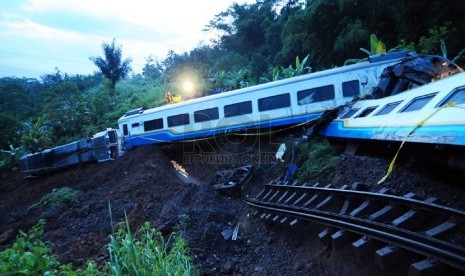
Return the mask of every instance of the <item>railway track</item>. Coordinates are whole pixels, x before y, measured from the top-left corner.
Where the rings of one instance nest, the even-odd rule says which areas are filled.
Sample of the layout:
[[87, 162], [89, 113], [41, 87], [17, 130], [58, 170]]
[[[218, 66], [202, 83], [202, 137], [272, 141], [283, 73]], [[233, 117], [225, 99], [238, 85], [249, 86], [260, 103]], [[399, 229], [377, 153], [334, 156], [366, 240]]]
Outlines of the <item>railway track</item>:
[[336, 189], [329, 185], [325, 186], [318, 184], [310, 185], [306, 183], [286, 183], [279, 181], [265, 184], [260, 192], [255, 196], [246, 198], [246, 203], [255, 209], [254, 214], [261, 219], [278, 223], [294, 225], [303, 220], [321, 223], [330, 227], [319, 234], [320, 239], [330, 242], [333, 247], [337, 248], [350, 243], [355, 254], [361, 257], [374, 256], [374, 261], [383, 268], [387, 268], [403, 264], [408, 265], [409, 275], [427, 275], [444, 271], [461, 272], [465, 271], [465, 243], [464, 239], [465, 219], [465, 212], [440, 205], [435, 198], [420, 199], [416, 195], [411, 193], [401, 196], [394, 195], [387, 189], [382, 189], [376, 193], [366, 191], [366, 186], [356, 183]]

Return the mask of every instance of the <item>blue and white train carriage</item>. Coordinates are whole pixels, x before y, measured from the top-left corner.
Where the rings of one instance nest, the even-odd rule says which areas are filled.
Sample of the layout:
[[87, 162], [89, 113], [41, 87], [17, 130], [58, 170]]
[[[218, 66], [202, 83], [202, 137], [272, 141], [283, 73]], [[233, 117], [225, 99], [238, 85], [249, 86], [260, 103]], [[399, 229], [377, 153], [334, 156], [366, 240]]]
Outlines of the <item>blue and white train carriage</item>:
[[387, 66], [395, 64], [407, 56], [406, 51], [370, 57], [369, 61], [264, 84], [191, 100], [185, 102], [149, 109], [138, 109], [127, 112], [118, 122], [120, 132], [123, 136], [126, 148], [148, 144], [186, 140], [249, 129], [251, 128], [274, 127], [301, 123], [309, 121], [322, 115], [324, 111], [341, 105], [351, 101], [354, 97], [363, 95], [376, 85], [380, 75]]
[[357, 101], [351, 108], [340, 114], [340, 116], [322, 128], [319, 133], [325, 136], [334, 138], [394, 141], [401, 141], [439, 145], [465, 146], [465, 72], [461, 72], [402, 93], [378, 99], [370, 99]]

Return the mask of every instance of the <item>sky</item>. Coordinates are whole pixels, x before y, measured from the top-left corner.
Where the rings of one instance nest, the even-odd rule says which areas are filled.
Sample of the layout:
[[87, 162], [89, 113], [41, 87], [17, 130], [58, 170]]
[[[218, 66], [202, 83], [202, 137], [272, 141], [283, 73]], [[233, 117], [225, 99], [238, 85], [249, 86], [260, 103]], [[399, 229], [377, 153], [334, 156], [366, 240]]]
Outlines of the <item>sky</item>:
[[38, 78], [43, 75], [54, 73], [57, 67], [62, 73], [75, 74], [91, 74], [98, 70], [88, 57], [103, 56], [102, 42], [111, 42], [114, 37], [116, 44], [122, 46], [123, 58], [132, 58], [133, 73], [141, 73], [147, 57], [151, 56], [162, 61], [170, 50], [179, 53], [187, 52], [204, 43], [208, 43], [214, 34], [202, 31], [214, 17], [235, 2], [240, 4], [257, 2], [253, 0], [86, 0], [0, 0], [0, 77], [25, 77]]

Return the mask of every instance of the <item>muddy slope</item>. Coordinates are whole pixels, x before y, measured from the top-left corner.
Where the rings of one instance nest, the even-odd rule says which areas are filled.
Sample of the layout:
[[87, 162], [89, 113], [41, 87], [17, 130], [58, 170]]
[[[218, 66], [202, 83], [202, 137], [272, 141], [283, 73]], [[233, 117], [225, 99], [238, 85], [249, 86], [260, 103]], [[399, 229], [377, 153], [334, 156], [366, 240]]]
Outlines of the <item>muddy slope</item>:
[[[374, 273], [387, 275], [399, 273], [393, 270], [383, 271], [369, 261], [356, 259], [347, 249], [335, 251], [319, 242], [316, 236], [323, 229], [320, 225], [309, 223], [292, 228], [283, 226], [265, 224], [251, 215], [251, 211], [240, 198], [221, 195], [208, 184], [216, 171], [231, 166], [226, 162], [197, 163], [187, 158], [185, 145], [179, 144], [162, 147], [148, 146], [135, 149], [116, 162], [80, 166], [37, 179], [27, 181], [16, 175], [3, 179], [0, 188], [0, 250], [12, 243], [19, 229], [29, 229], [40, 218], [46, 218], [47, 224], [44, 239], [52, 242], [54, 251], [62, 262], [82, 266], [89, 257], [101, 263], [107, 257], [106, 246], [111, 229], [109, 205], [115, 222], [123, 220], [125, 211], [129, 216], [131, 226], [136, 230], [145, 220], [164, 233], [168, 234], [179, 228], [188, 241], [194, 261], [204, 274], [269, 275], [370, 275]], [[391, 176], [381, 187], [375, 183], [386, 173], [389, 161], [370, 157], [344, 155], [336, 172], [314, 181], [332, 183], [335, 187], [360, 181], [375, 191], [385, 185], [397, 193], [415, 192], [423, 197], [435, 196], [454, 207], [465, 208], [463, 189], [410, 170], [398, 165]], [[67, 186], [80, 192], [71, 202], [54, 207], [46, 208], [35, 205], [46, 194], [57, 188]], [[239, 144], [223, 141], [225, 155], [249, 156], [247, 160], [264, 152], [249, 146], [245, 149]], [[238, 223], [239, 227], [238, 240], [224, 239], [222, 231], [234, 228]], [[188, 174], [187, 178], [177, 173], [172, 163], [174, 159]], [[277, 149], [278, 144], [272, 144], [264, 151], [268, 155]], [[259, 181], [254, 181], [247, 189], [252, 192]]]

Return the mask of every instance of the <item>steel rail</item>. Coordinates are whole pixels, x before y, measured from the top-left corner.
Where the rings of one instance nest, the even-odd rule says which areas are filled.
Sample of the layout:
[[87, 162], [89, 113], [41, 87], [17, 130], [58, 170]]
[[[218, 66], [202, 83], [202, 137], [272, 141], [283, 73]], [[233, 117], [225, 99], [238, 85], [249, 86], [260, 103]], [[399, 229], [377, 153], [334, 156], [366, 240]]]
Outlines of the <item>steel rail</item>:
[[[465, 271], [465, 248], [437, 238], [430, 236], [423, 232], [406, 229], [389, 223], [389, 221], [385, 223], [363, 217], [358, 217], [352, 214], [346, 214], [318, 209], [318, 207], [313, 207], [296, 206], [291, 203], [270, 202], [266, 195], [264, 200], [250, 198], [245, 200], [248, 205], [263, 211], [315, 222], [321, 223], [331, 227], [340, 228], [381, 241], [392, 244], [427, 257], [432, 257], [443, 263], [460, 270]], [[299, 186], [275, 184], [267, 184], [264, 186], [269, 188], [269, 194], [284, 190], [294, 192], [307, 193], [311, 192], [315, 195], [332, 196], [339, 196], [347, 200], [347, 197], [360, 199], [366, 201], [382, 203], [382, 205], [394, 205], [407, 206], [409, 210], [423, 210], [435, 214], [439, 213], [447, 217], [461, 220], [465, 218], [465, 212], [448, 207], [419, 200], [405, 197], [362, 191], [304, 186]], [[265, 190], [263, 190], [257, 197], [263, 195]], [[430, 216], [434, 218], [437, 216]]]
[[300, 191], [307, 191], [330, 195], [347, 196], [363, 199], [364, 200], [373, 199], [390, 203], [394, 203], [414, 206], [416, 210], [417, 209], [422, 209], [430, 212], [432, 211], [447, 215], [458, 217], [465, 220], [465, 211], [459, 210], [445, 206], [433, 203], [430, 203], [412, 198], [403, 197], [399, 196], [380, 193], [376, 193], [364, 191], [351, 190], [347, 190], [332, 188], [326, 188], [307, 186], [296, 186], [280, 184], [265, 184], [264, 187], [271, 187], [279, 189], [284, 189]]

